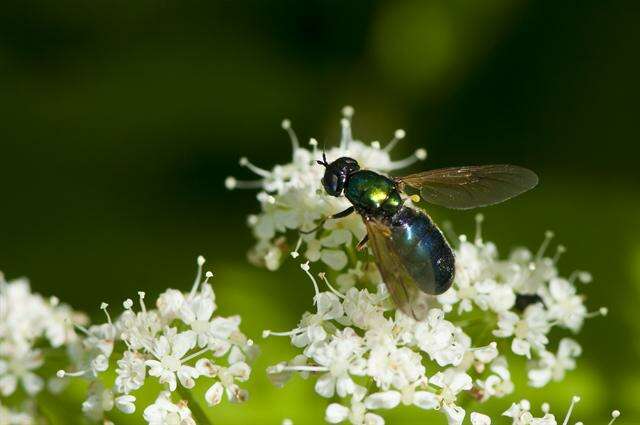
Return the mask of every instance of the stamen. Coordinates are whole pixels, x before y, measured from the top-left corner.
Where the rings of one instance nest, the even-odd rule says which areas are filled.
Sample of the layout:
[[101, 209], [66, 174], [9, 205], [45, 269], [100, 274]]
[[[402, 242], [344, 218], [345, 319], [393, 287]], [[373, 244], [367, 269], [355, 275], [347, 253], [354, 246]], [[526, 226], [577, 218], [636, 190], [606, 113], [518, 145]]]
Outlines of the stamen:
[[580, 397], [579, 396], [575, 396], [573, 397], [572, 398], [571, 403], [564, 420], [562, 425], [567, 425], [571, 415], [574, 407], [576, 403], [578, 403], [580, 401]]
[[209, 348], [204, 348], [200, 350], [188, 356], [187, 356], [180, 361], [183, 363], [185, 363], [192, 359], [193, 359], [209, 351]]
[[129, 309], [131, 309], [133, 305], [133, 301], [130, 299], [126, 299], [123, 303], [123, 307], [128, 310]]
[[56, 376], [59, 378], [70, 377], [80, 377], [86, 374], [87, 372], [88, 371], [69, 372], [68, 372], [61, 369], [56, 372]]
[[558, 245], [556, 249], [556, 252], [552, 260], [554, 265], [556, 265], [562, 255], [562, 254], [566, 252], [566, 247], [563, 245]]
[[609, 421], [608, 425], [612, 425], [614, 422], [620, 415], [621, 414], [619, 410], [613, 410], [611, 414], [612, 419]]
[[262, 187], [264, 182], [263, 180], [246, 180], [248, 181], [237, 180], [234, 176], [230, 176], [225, 179], [225, 186], [228, 190], [241, 189], [258, 189]]
[[276, 203], [276, 199], [272, 196], [265, 192], [259, 192], [257, 196], [257, 200], [262, 203], [266, 203], [272, 205]]
[[550, 230], [545, 232], [545, 238], [542, 243], [537, 253], [536, 252], [535, 260], [536, 262], [542, 259], [543, 256], [550, 242], [553, 238], [554, 237], [554, 233]]
[[371, 143], [371, 147], [378, 150], [381, 149], [381, 146], [379, 141], [372, 141]]
[[310, 273], [309, 269], [310, 271], [309, 261], [307, 261], [307, 262], [300, 265], [301, 269], [308, 275], [312, 282], [314, 286], [315, 293], [314, 300], [314, 305], [316, 302], [316, 300], [320, 293], [318, 285], [314, 276]]
[[317, 151], [318, 141], [314, 138], [310, 138], [309, 143], [310, 147], [311, 145], [313, 149], [313, 157], [316, 158], [317, 156]]
[[344, 118], [351, 120], [351, 119], [353, 116], [355, 111], [353, 107], [349, 105], [345, 105], [342, 109], [342, 111], [341, 111]]
[[427, 158], [427, 151], [421, 148], [415, 151], [413, 155], [402, 160], [392, 162], [386, 170], [395, 170], [405, 168], [417, 162], [418, 161], [423, 160]]
[[337, 296], [340, 298], [344, 299], [346, 297], [345, 296], [333, 287], [329, 282], [324, 272], [319, 272], [318, 275], [325, 283], [330, 290]]
[[249, 161], [246, 157], [242, 157], [239, 161], [239, 165], [247, 168], [256, 174], [262, 177], [268, 177], [272, 174], [268, 171], [263, 169], [256, 166]]
[[544, 414], [545, 414], [549, 413], [550, 409], [550, 407], [549, 403], [545, 402], [541, 405], [541, 409]]
[[344, 150], [348, 149], [348, 145], [352, 140], [351, 127], [350, 120], [346, 118], [341, 119], [341, 124], [342, 130], [341, 134], [340, 149]]
[[87, 328], [81, 325], [77, 324], [73, 324], [74, 327], [89, 337], [93, 336], [92, 335]]
[[474, 352], [473, 351], [483, 350], [489, 348], [494, 348], [494, 350], [497, 346], [497, 342], [493, 341], [492, 342], [485, 346], [477, 347], [471, 347], [467, 350]]
[[475, 217], [476, 227], [476, 231], [474, 243], [477, 245], [482, 245], [482, 224], [484, 220], [484, 215], [480, 213], [477, 213]]
[[100, 307], [101, 310], [103, 310], [107, 318], [107, 323], [108, 321], [109, 325], [113, 326], [113, 324], [110, 315], [108, 311], [108, 304], [103, 302]]
[[291, 123], [289, 119], [284, 119], [281, 124], [283, 129], [287, 132], [290, 138], [293, 152], [295, 153], [295, 151], [299, 149], [299, 142], [297, 136], [291, 126]]
[[402, 129], [398, 129], [394, 132], [394, 136], [390, 142], [384, 147], [384, 151], [386, 152], [390, 152], [397, 144], [400, 140], [404, 139], [406, 135], [405, 131]]
[[8, 308], [4, 304], [8, 301], [8, 297], [6, 296], [7, 284], [5, 280], [4, 275], [1, 271], [0, 273], [0, 317], [4, 318], [8, 316]]
[[252, 214], [247, 216], [247, 224], [250, 226], [255, 226], [258, 222], [258, 216], [254, 214]]
[[293, 336], [298, 335], [306, 331], [306, 328], [296, 328], [290, 331], [280, 332], [279, 332], [268, 330], [264, 330], [262, 333], [262, 338], [266, 338], [270, 336]]
[[329, 370], [327, 367], [321, 366], [293, 366], [277, 365], [272, 368], [278, 373], [285, 371], [309, 372], [325, 372]]
[[608, 308], [606, 307], [601, 307], [596, 311], [588, 313], [584, 316], [587, 318], [592, 318], [601, 316], [603, 317], [607, 316], [608, 312]]
[[142, 312], [146, 313], [146, 307], [144, 301], [145, 296], [145, 292], [139, 291], [138, 293], [139, 297], [139, 301], [141, 308]]
[[201, 255], [197, 257], [197, 273], [191, 290], [188, 298], [192, 298], [196, 293], [197, 292], [200, 285], [202, 274], [203, 266], [206, 262], [205, 258]]
[[290, 253], [291, 257], [295, 259], [296, 258], [299, 256], [299, 252], [298, 252], [301, 246], [302, 242], [302, 238], [301, 236], [298, 240], [294, 250]]
[[452, 243], [457, 242], [459, 243], [459, 237], [455, 232], [452, 222], [447, 220], [442, 223], [442, 229], [447, 237], [448, 240], [452, 242]]
[[589, 284], [592, 280], [592, 276], [590, 272], [577, 270], [573, 272], [572, 272], [568, 279], [570, 283], [574, 283], [576, 279], [580, 282], [584, 284]]

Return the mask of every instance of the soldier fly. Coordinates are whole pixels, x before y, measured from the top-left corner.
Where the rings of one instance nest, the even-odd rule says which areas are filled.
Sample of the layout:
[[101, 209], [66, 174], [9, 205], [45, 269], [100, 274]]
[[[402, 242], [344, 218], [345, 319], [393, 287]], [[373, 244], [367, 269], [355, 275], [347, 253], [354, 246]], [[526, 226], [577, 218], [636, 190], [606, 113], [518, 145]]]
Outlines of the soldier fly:
[[538, 177], [532, 170], [512, 165], [465, 166], [432, 170], [402, 177], [390, 178], [370, 170], [362, 170], [354, 158], [342, 157], [329, 163], [323, 153], [323, 159], [316, 161], [326, 169], [321, 183], [328, 195], [337, 197], [345, 196], [351, 204], [349, 208], [330, 217], [334, 219], [345, 217], [355, 212], [361, 216], [367, 229], [367, 234], [357, 247], [362, 250], [368, 242], [382, 277], [395, 304], [406, 314], [420, 320], [425, 317], [427, 297], [444, 293], [452, 286], [455, 272], [455, 254], [441, 231], [424, 211], [404, 205], [402, 194], [407, 187], [419, 190], [422, 199], [429, 203], [455, 209], [469, 209], [500, 203], [529, 190], [537, 185]]

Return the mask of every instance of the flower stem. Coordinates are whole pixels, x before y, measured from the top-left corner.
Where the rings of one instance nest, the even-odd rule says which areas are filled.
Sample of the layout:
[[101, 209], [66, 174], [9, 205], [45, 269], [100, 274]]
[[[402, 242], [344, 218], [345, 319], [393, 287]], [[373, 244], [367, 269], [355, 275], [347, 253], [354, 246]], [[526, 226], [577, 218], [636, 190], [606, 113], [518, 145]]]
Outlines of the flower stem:
[[192, 392], [178, 384], [178, 392], [182, 399], [186, 401], [191, 412], [193, 418], [198, 425], [213, 425], [213, 424], [206, 414], [202, 408], [198, 403], [193, 396]]

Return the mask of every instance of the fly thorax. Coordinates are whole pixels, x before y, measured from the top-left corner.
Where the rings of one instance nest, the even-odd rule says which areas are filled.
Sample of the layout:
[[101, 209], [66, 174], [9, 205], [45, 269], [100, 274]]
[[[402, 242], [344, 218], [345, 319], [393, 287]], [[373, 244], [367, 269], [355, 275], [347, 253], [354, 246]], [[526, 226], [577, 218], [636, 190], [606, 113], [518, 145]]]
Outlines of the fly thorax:
[[392, 194], [397, 193], [395, 189], [395, 183], [386, 177], [369, 170], [363, 170], [355, 173], [349, 178], [345, 192], [345, 195], [349, 200], [357, 209], [369, 212], [375, 212], [382, 207], [390, 198]]

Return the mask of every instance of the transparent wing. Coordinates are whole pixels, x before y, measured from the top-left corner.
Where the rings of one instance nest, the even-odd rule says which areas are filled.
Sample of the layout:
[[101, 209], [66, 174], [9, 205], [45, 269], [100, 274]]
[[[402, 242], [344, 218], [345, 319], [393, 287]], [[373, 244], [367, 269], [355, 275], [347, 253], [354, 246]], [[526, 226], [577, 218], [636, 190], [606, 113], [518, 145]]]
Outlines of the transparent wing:
[[417, 320], [423, 320], [426, 316], [428, 305], [427, 306], [428, 295], [419, 290], [417, 285], [406, 269], [403, 262], [398, 254], [393, 241], [390, 237], [389, 229], [383, 224], [375, 220], [365, 220], [366, 225], [369, 237], [369, 245], [372, 249], [376, 263], [387, 288], [396, 306], [407, 315]]
[[432, 170], [399, 178], [398, 180], [406, 185], [420, 190], [422, 198], [428, 202], [445, 207], [457, 209], [467, 209], [485, 206], [499, 203], [514, 197], [535, 187], [538, 182], [538, 176], [531, 170], [517, 166], [505, 164], [500, 165], [470, 166], [456, 167]]

